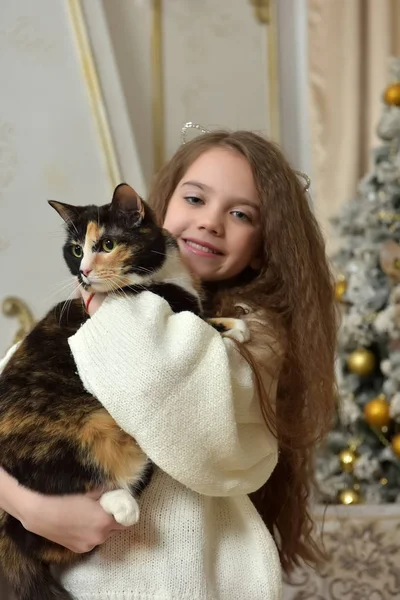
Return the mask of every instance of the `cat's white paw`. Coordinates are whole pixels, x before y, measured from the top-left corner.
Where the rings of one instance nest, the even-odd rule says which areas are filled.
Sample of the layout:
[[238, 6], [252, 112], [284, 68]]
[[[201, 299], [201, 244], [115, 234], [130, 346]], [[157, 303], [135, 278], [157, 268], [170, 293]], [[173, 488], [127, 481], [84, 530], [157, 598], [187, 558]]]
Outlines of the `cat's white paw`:
[[244, 321], [240, 319], [229, 319], [229, 329], [222, 334], [224, 337], [228, 337], [236, 340], [241, 343], [247, 342], [250, 338], [250, 331], [248, 327]]
[[100, 504], [107, 513], [113, 515], [114, 519], [120, 524], [126, 526], [130, 526], [134, 524], [139, 520], [140, 510], [137, 502], [128, 491], [121, 489], [117, 489], [104, 493], [100, 499]]

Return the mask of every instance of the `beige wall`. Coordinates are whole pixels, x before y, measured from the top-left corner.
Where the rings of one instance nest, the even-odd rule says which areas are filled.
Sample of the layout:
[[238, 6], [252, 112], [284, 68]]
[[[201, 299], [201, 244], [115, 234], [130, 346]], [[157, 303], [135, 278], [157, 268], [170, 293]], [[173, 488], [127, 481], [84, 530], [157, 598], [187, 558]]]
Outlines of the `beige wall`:
[[[170, 156], [180, 143], [180, 132], [183, 122], [190, 120], [212, 127], [247, 128], [269, 134], [268, 101], [267, 29], [256, 20], [250, 0], [163, 0], [162, 5], [163, 49], [163, 76], [165, 95], [165, 156]], [[154, 170], [153, 154], [151, 54], [152, 0], [103, 0], [106, 16], [139, 152], [147, 182]]]
[[152, 116], [151, 61], [151, 0], [102, 0], [106, 19], [123, 90], [125, 96], [127, 109], [137, 143], [142, 169], [145, 177], [148, 182], [153, 170]]
[[191, 120], [213, 128], [227, 127], [259, 130], [265, 133], [269, 132], [268, 115], [266, 29], [256, 21], [249, 0], [172, 0], [164, 3], [165, 56], [166, 136], [166, 151], [168, 156], [172, 154], [180, 142], [180, 131], [182, 122]]

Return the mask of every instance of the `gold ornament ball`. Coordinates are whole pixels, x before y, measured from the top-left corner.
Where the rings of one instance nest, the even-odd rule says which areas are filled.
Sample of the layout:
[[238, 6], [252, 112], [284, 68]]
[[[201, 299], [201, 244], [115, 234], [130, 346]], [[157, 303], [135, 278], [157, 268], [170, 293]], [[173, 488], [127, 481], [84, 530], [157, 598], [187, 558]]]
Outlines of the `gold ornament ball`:
[[365, 418], [369, 425], [374, 427], [381, 428], [388, 425], [390, 421], [390, 406], [385, 396], [382, 394], [373, 399], [364, 406], [364, 414]]
[[399, 82], [391, 84], [385, 91], [384, 94], [384, 102], [388, 105], [399, 106], [400, 108], [400, 82]]
[[349, 356], [347, 360], [347, 365], [350, 372], [357, 375], [362, 376], [370, 375], [374, 370], [376, 366], [376, 359], [374, 354], [370, 350], [363, 348], [358, 348], [352, 352]]
[[356, 452], [348, 448], [343, 450], [339, 454], [339, 460], [342, 471], [346, 473], [352, 473], [354, 468], [354, 464], [357, 458]]
[[359, 493], [354, 489], [345, 489], [340, 491], [338, 495], [338, 500], [340, 504], [346, 505], [350, 505], [357, 504], [361, 503], [361, 497]]
[[398, 433], [392, 438], [391, 443], [392, 450], [395, 455], [400, 458], [400, 433]]
[[344, 278], [340, 278], [335, 284], [335, 288], [334, 293], [335, 291], [335, 297], [336, 301], [341, 302], [343, 301], [343, 297], [347, 289], [347, 283], [345, 279]]

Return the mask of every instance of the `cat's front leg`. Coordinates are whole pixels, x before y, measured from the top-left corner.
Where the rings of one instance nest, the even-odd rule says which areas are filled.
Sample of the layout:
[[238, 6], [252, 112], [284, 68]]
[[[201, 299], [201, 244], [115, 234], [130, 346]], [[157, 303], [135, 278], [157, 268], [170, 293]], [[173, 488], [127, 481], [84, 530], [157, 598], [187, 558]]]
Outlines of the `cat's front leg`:
[[105, 511], [109, 514], [111, 514], [118, 523], [125, 526], [130, 526], [136, 524], [139, 519], [140, 512], [138, 504], [134, 497], [127, 491], [123, 489], [117, 489], [104, 493], [100, 499], [100, 504]]
[[224, 318], [212, 318], [207, 320], [208, 323], [213, 326], [216, 330], [220, 332], [223, 337], [228, 337], [242, 343], [247, 342], [250, 338], [250, 332], [248, 327], [244, 321], [240, 319], [230, 318]]

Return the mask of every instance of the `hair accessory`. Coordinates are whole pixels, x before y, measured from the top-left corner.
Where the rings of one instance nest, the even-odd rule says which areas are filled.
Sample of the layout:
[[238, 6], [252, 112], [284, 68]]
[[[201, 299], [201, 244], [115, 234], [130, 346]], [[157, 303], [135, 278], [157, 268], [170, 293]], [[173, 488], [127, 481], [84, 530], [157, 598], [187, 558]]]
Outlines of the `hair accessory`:
[[[203, 133], [210, 133], [210, 130], [206, 129], [202, 125], [192, 122], [188, 122], [184, 124], [181, 130], [181, 143], [183, 144], [187, 143], [187, 138], [186, 134], [188, 129], [195, 129]], [[303, 188], [303, 192], [308, 192], [310, 188], [311, 184], [311, 180], [309, 176], [305, 173], [300, 171], [295, 170], [294, 172], [299, 176], [305, 181], [305, 185]]]
[[311, 180], [309, 176], [306, 173], [298, 171], [295, 171], [295, 173], [299, 176], [305, 181], [305, 185], [303, 189], [304, 192], [308, 192], [310, 188], [311, 184]]
[[202, 133], [210, 133], [210, 131], [206, 129], [202, 126], [199, 124], [191, 122], [186, 122], [188, 123], [185, 123], [181, 130], [181, 141], [184, 145], [187, 141], [186, 134], [188, 129], [196, 129], [200, 131]]

